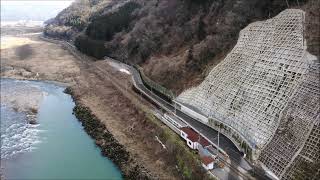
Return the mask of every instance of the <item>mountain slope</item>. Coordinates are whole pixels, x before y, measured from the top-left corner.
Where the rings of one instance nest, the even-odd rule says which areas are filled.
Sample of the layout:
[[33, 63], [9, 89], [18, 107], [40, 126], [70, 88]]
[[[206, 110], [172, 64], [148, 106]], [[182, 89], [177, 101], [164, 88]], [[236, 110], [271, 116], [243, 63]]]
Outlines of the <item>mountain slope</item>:
[[[319, 74], [320, 40], [320, 0], [299, 1], [295, 0], [268, 0], [264, 1], [256, 0], [131, 0], [127, 1], [103, 0], [79, 0], [48, 23], [45, 31], [46, 35], [72, 40], [80, 51], [101, 60], [106, 56], [135, 65], [141, 66], [143, 71], [148, 77], [178, 94], [183, 91], [192, 87], [189, 94], [191, 98], [186, 97], [183, 102], [201, 108], [202, 113], [209, 116], [208, 123], [214, 124], [214, 117], [219, 122], [237, 131], [232, 135], [245, 137], [239, 142], [239, 146], [244, 147], [249, 159], [262, 162], [278, 177], [288, 179], [295, 177], [301, 172], [303, 178], [307, 174], [302, 171], [314, 174], [314, 169], [302, 168], [303, 164], [318, 161], [317, 144], [312, 142], [312, 136], [318, 136], [319, 118], [319, 105], [315, 95], [319, 95], [317, 78]], [[285, 21], [281, 23], [272, 22], [266, 19], [277, 19], [276, 15], [283, 11], [298, 11], [296, 15], [284, 16], [296, 24]], [[238, 39], [242, 40], [249, 37], [253, 39], [235, 45]], [[264, 25], [269, 26], [268, 30], [260, 31]], [[306, 54], [312, 56], [311, 60], [307, 61]], [[291, 41], [285, 43], [280, 43], [286, 39]], [[273, 36], [278, 32], [282, 36]], [[305, 154], [312, 150], [313, 154]], [[249, 33], [243, 35], [243, 30]], [[294, 168], [298, 171], [287, 170]], [[236, 46], [241, 46], [240, 51]], [[289, 6], [292, 10], [286, 10]], [[178, 97], [184, 97], [184, 93]]]
[[[178, 96], [177, 100], [194, 108], [203, 113], [209, 119], [201, 119], [202, 122], [213, 128], [221, 122], [227, 131], [222, 132], [225, 134], [243, 149], [249, 159], [261, 162], [277, 176], [284, 179], [293, 179], [302, 168], [299, 162], [305, 162], [316, 166], [320, 153], [316, 151], [317, 143], [320, 138], [320, 134], [315, 131], [314, 135], [309, 134], [313, 128], [318, 129], [320, 117], [320, 91], [319, 72], [320, 64], [317, 58], [306, 51], [304, 31], [305, 19], [305, 12], [297, 9], [288, 9], [271, 19], [253, 23], [241, 31], [237, 44], [222, 62], [214, 68], [199, 86], [186, 90]], [[302, 173], [299, 177], [304, 179], [309, 175]], [[309, 139], [315, 141], [305, 146]], [[298, 162], [291, 163], [299, 158]]]
[[134, 64], [142, 66], [145, 74], [153, 80], [178, 93], [187, 88], [198, 84], [203, 80], [209, 70], [221, 61], [236, 43], [239, 31], [250, 23], [259, 20], [264, 20], [274, 16], [288, 7], [300, 7], [305, 9], [307, 14], [307, 21], [312, 21], [307, 28], [310, 32], [309, 44], [315, 55], [319, 56], [319, 39], [315, 34], [317, 24], [319, 1], [313, 0], [305, 1], [287, 0], [288, 4], [281, 0], [268, 0], [264, 1], [256, 0], [143, 0], [122, 1], [108, 0], [78, 0], [58, 15], [53, 22], [49, 23], [45, 31], [46, 35], [75, 40], [77, 47], [85, 53], [100, 59], [104, 56], [108, 56]]

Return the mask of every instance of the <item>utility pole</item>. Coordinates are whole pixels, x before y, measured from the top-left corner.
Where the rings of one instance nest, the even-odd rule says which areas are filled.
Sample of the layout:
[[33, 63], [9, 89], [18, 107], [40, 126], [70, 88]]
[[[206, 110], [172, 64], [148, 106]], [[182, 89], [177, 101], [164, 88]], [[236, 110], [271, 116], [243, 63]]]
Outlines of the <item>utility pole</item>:
[[[176, 102], [174, 101], [173, 100], [174, 104], [174, 110], [176, 116]], [[176, 93], [175, 96], [176, 98]], [[174, 93], [175, 93], [175, 92], [174, 91]]]
[[200, 132], [199, 130], [198, 139], [198, 147], [200, 143]]
[[218, 135], [218, 146], [217, 151], [218, 149], [217, 154], [219, 158], [219, 149], [220, 147], [219, 142], [220, 132], [220, 128], [221, 126], [219, 124]]

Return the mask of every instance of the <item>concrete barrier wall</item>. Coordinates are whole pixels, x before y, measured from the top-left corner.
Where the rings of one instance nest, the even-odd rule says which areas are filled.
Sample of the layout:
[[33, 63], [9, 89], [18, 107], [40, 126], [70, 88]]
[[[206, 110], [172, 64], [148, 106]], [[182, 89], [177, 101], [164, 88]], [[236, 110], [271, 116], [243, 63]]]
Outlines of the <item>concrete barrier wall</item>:
[[[180, 106], [180, 110], [185, 113], [189, 115], [195, 119], [199, 120], [204, 123], [207, 124], [208, 122], [208, 118], [203, 115], [200, 114], [189, 108], [178, 103]], [[175, 103], [177, 103], [176, 101]]]

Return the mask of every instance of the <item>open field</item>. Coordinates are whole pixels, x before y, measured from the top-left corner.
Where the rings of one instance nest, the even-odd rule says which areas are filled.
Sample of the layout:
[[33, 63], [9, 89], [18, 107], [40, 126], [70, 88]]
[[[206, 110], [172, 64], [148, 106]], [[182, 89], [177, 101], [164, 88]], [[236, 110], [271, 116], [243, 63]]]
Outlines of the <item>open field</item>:
[[[82, 105], [89, 108], [94, 115], [106, 126], [106, 128], [120, 144], [124, 145], [130, 156], [130, 162], [126, 165], [127, 171], [131, 172], [135, 171], [147, 172], [148, 176], [153, 178], [168, 179], [180, 179], [182, 174], [195, 177], [202, 173], [197, 164], [198, 161], [194, 153], [190, 151], [183, 141], [163, 124], [156, 120], [149, 109], [153, 107], [131, 89], [130, 75], [120, 72], [110, 66], [107, 61], [82, 61], [74, 57], [61, 45], [50, 43], [42, 40], [35, 34], [31, 34], [12, 38], [16, 41], [10, 43], [10, 47], [1, 49], [1, 73], [2, 77], [21, 79], [49, 80], [68, 83], [74, 93], [75, 100]], [[180, 160], [184, 158], [193, 163], [189, 166], [182, 162], [178, 163], [176, 159]], [[157, 136], [168, 147], [165, 150], [156, 138]], [[96, 139], [97, 144], [106, 141], [100, 141]]]
[[18, 79], [45, 80], [49, 80], [62, 82], [67, 83], [74, 83], [73, 78], [79, 75], [80, 70], [77, 65], [74, 57], [70, 55], [68, 51], [64, 49], [59, 45], [46, 42], [39, 39], [39, 34], [24, 34], [26, 35], [12, 36], [6, 36], [1, 43], [1, 77], [8, 77]]

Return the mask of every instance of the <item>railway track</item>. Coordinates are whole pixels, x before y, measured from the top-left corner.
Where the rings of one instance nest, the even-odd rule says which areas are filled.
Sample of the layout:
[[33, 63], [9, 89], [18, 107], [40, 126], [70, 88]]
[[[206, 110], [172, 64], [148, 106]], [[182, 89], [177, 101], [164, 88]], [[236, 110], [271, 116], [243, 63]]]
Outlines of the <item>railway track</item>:
[[[107, 71], [98, 66], [93, 63], [90, 62], [93, 62], [88, 60], [93, 58], [91, 58], [86, 56], [79, 52], [75, 46], [69, 42], [53, 39], [42, 36], [40, 38], [46, 41], [63, 45], [64, 47], [78, 59], [82, 61], [80, 65], [87, 69], [94, 68], [94, 71], [91, 72], [95, 73], [99, 78], [105, 79], [106, 77], [115, 87], [121, 91], [124, 89], [123, 84], [120, 84], [117, 79], [113, 78], [113, 76]], [[136, 71], [131, 66], [126, 64], [126, 65], [131, 73], [133, 78], [132, 77], [133, 85], [142, 93], [143, 93], [149, 98], [153, 101], [158, 104], [163, 108], [168, 111], [172, 111], [173, 110], [169, 108], [166, 106], [170, 106], [171, 108], [172, 104], [167, 103], [169, 102], [164, 101], [165, 105], [160, 102], [156, 100], [141, 89], [138, 85], [143, 85], [143, 84], [140, 77], [137, 77], [138, 75]], [[233, 171], [231, 172], [245, 179], [256, 179], [251, 176], [247, 174], [242, 173], [238, 168], [238, 165], [233, 165], [232, 162], [230, 163], [219, 157], [219, 159]], [[106, 74], [106, 76], [101, 77], [101, 74]], [[261, 175], [258, 177], [262, 177], [265, 175]], [[188, 124], [190, 123], [185, 122]]]

